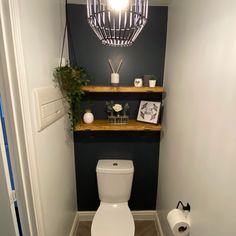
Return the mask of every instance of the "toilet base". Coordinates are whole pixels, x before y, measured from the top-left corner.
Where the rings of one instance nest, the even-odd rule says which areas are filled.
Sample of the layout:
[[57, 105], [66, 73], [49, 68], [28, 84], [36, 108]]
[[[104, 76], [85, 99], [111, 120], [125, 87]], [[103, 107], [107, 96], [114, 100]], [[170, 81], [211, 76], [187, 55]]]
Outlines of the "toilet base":
[[128, 203], [129, 202], [113, 204], [115, 203], [105, 203], [101, 202], [99, 207], [93, 219], [91, 231], [91, 236], [134, 236], [135, 230], [134, 220], [128, 205]]

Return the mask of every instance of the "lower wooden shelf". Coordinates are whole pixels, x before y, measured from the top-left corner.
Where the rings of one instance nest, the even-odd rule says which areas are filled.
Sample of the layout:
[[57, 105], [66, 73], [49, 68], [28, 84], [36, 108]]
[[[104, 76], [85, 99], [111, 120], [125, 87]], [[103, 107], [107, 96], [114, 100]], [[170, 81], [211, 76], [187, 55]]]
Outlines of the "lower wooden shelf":
[[160, 131], [161, 129], [161, 125], [159, 124], [151, 124], [147, 123], [139, 122], [135, 120], [129, 120], [128, 124], [118, 124], [120, 125], [114, 124], [109, 124], [107, 120], [96, 120], [91, 124], [80, 123], [75, 127], [74, 131], [119, 131]]
[[164, 88], [159, 86], [153, 87], [143, 87], [125, 86], [95, 86], [92, 85], [88, 86], [82, 86], [82, 88], [81, 88], [84, 92], [91, 93], [162, 93], [164, 92]]

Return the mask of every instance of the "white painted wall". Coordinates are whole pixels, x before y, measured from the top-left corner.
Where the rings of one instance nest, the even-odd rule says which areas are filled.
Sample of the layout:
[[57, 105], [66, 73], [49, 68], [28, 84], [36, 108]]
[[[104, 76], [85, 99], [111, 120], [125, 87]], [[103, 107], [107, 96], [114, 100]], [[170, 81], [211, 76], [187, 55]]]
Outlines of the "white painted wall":
[[169, 9], [167, 53], [165, 76], [165, 87], [167, 91], [167, 97], [165, 101], [165, 111], [163, 123], [163, 133], [161, 144], [157, 208], [160, 213], [162, 226], [166, 236], [172, 235], [166, 223], [166, 212], [175, 207], [179, 199], [185, 202], [190, 202], [192, 209], [191, 213], [192, 223], [191, 236], [231, 236], [236, 235], [235, 217], [236, 207], [235, 199], [236, 193], [236, 109], [236, 0], [176, 0]]
[[39, 217], [38, 220], [39, 226], [44, 226], [44, 229], [40, 228], [40, 235], [53, 236], [68, 236], [77, 210], [76, 201], [75, 169], [74, 164], [73, 141], [67, 116], [62, 118], [38, 134], [36, 127], [35, 110], [34, 106], [33, 93], [34, 88], [54, 86], [53, 77], [53, 70], [58, 64], [58, 59], [60, 56], [65, 17], [64, 0], [22, 0], [18, 2], [20, 8], [19, 12], [24, 65], [25, 65], [25, 78], [21, 79], [26, 79], [29, 93], [28, 100], [30, 109], [32, 124], [32, 138], [33, 152], [34, 156], [30, 157], [35, 164], [35, 169], [31, 171], [33, 176], [37, 175], [34, 179], [38, 179], [40, 185], [35, 187], [35, 201], [41, 201], [38, 206], [42, 205], [42, 212], [37, 211]]

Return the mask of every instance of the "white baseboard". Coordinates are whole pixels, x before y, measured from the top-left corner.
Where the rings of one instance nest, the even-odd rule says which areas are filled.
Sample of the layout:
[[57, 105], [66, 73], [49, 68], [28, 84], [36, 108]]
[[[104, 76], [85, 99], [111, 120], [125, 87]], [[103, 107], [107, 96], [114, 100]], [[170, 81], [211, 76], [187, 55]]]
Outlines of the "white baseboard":
[[75, 236], [76, 234], [77, 229], [79, 224], [79, 216], [78, 212], [76, 212], [74, 220], [72, 226], [69, 236]]
[[[134, 220], [153, 220], [155, 223], [156, 229], [160, 236], [164, 236], [163, 233], [159, 219], [158, 214], [158, 212], [154, 211], [132, 211], [132, 214], [134, 218]], [[75, 217], [73, 225], [71, 231], [70, 236], [75, 236], [76, 231], [80, 221], [92, 221], [94, 216], [96, 212], [94, 211], [78, 211]]]
[[77, 212], [78, 216], [78, 220], [81, 221], [92, 221], [94, 216], [96, 212], [97, 211], [79, 211]]
[[151, 210], [149, 211], [132, 211], [132, 214], [134, 218], [134, 220], [155, 220], [155, 217], [156, 211], [151, 211]]
[[[134, 218], [134, 220], [156, 220], [156, 211], [151, 211], [152, 210], [148, 211], [132, 211], [132, 214]], [[92, 221], [94, 216], [96, 212], [94, 211], [79, 211], [77, 212], [79, 219], [79, 221]]]
[[158, 212], [156, 212], [155, 217], [155, 221], [154, 219], [157, 231], [158, 232], [160, 236], [164, 236], [160, 221], [159, 219]]

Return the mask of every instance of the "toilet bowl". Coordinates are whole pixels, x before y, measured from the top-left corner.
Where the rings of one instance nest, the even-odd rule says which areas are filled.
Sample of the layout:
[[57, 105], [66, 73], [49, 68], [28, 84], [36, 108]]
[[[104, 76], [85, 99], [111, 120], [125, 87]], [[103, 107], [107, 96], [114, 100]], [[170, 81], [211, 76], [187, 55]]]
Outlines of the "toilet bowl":
[[94, 236], [134, 236], [135, 230], [134, 222], [133, 217], [127, 203], [112, 204], [110, 203], [103, 203], [101, 202], [99, 207], [94, 217], [91, 230], [91, 235]]
[[130, 197], [132, 184], [133, 176], [134, 171], [133, 162], [129, 160], [99, 160], [96, 168], [99, 197], [101, 201], [98, 209], [93, 219], [91, 230], [91, 236], [134, 236], [135, 230], [134, 220], [128, 205], [128, 201]]

